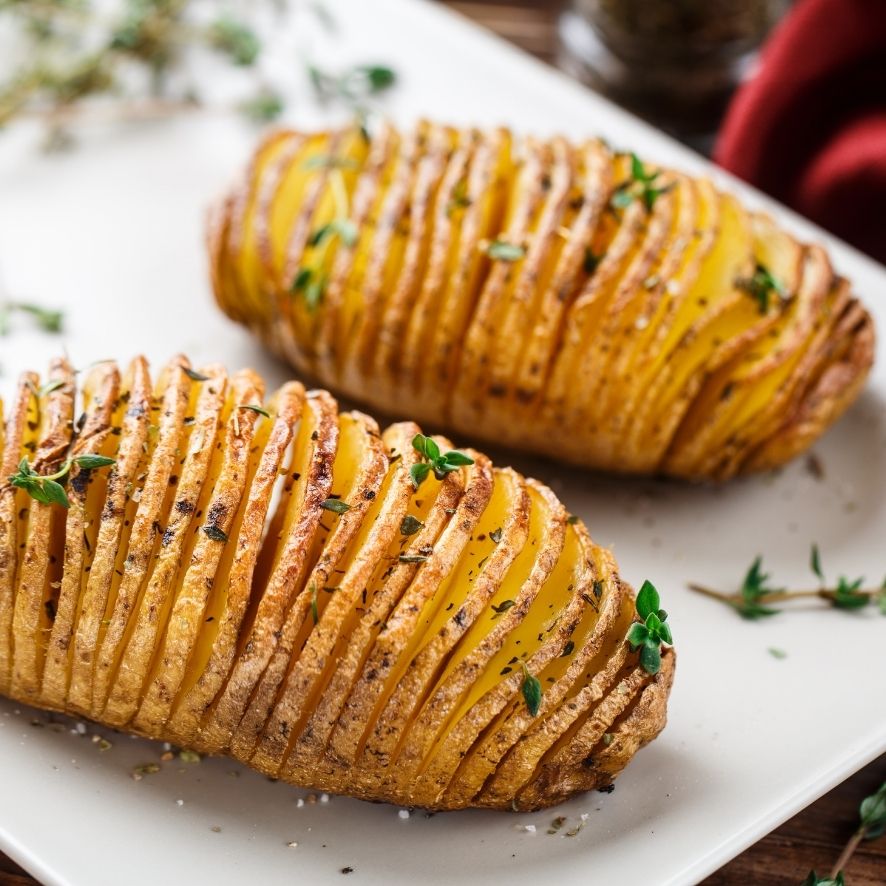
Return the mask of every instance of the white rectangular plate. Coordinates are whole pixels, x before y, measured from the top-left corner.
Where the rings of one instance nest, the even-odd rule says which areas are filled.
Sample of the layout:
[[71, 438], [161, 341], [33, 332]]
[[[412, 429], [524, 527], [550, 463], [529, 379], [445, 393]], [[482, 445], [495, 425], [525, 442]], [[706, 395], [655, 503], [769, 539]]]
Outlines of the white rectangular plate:
[[[528, 816], [474, 812], [400, 818], [396, 809], [339, 798], [298, 807], [306, 792], [271, 782], [221, 759], [188, 766], [175, 763], [136, 783], [129, 777], [132, 766], [158, 759], [157, 745], [110, 734], [114, 747], [103, 752], [88, 736], [29, 725], [36, 713], [0, 701], [0, 846], [48, 884], [263, 883], [340, 882], [342, 867], [354, 868], [347, 882], [396, 884], [460, 882], [547, 883], [689, 884], [697, 881], [886, 749], [886, 723], [881, 704], [886, 619], [871, 613], [802, 610], [753, 624], [684, 589], [690, 579], [733, 588], [756, 553], [762, 553], [779, 583], [806, 585], [809, 544], [818, 541], [828, 574], [864, 572], [879, 582], [886, 567], [885, 369], [880, 364], [869, 388], [848, 416], [816, 448], [826, 475], [816, 480], [800, 460], [777, 475], [756, 477], [716, 489], [599, 477], [507, 455], [523, 469], [550, 482], [601, 543], [613, 545], [628, 581], [655, 580], [671, 618], [680, 656], [668, 727], [626, 770], [613, 793], [581, 796], [557, 810]], [[27, 125], [0, 136], [0, 260], [7, 290], [20, 299], [62, 305], [68, 313], [63, 342], [78, 367], [101, 358], [147, 353], [156, 365], [180, 349], [202, 360], [254, 366], [279, 383], [288, 373], [215, 309], [208, 289], [202, 241], [203, 208], [244, 161], [256, 136], [235, 115], [210, 110], [177, 119], [88, 129], [74, 153], [47, 157], [35, 152], [36, 131]], [[774, 213], [801, 236], [828, 242], [837, 268], [851, 277], [882, 325], [886, 327], [886, 271], [710, 167], [704, 161], [569, 80], [430, 4], [400, 0], [332, 2], [342, 34], [319, 45], [325, 63], [386, 62], [401, 73], [389, 110], [404, 123], [420, 114], [461, 123], [510, 124], [525, 132], [601, 135], [655, 160], [710, 174]], [[4, 389], [23, 367], [42, 368], [61, 342], [23, 325], [0, 345]], [[303, 126], [319, 122], [302, 82], [291, 121]], [[555, 814], [569, 820], [556, 836], [546, 832]], [[587, 815], [578, 836], [561, 836]], [[782, 661], [768, 653], [771, 646], [787, 652]], [[294, 52], [285, 62], [300, 71]]]

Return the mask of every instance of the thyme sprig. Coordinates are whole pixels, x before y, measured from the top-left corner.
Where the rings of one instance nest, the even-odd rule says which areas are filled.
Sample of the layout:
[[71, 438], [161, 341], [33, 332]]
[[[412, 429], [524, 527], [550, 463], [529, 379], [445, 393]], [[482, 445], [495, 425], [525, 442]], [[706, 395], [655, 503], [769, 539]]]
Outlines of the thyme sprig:
[[790, 294], [781, 282], [763, 265], [758, 263], [752, 276], [747, 278], [738, 278], [735, 282], [735, 286], [745, 292], [757, 301], [760, 314], [766, 314], [770, 306], [770, 300], [773, 295], [777, 296], [782, 302], [790, 301]]
[[864, 798], [859, 807], [859, 824], [847, 843], [828, 877], [820, 877], [812, 870], [803, 882], [801, 886], [843, 886], [844, 882], [843, 872], [857, 848], [864, 841], [877, 839], [886, 833], [886, 781], [875, 793]]
[[658, 674], [661, 664], [661, 649], [663, 645], [671, 645], [673, 641], [671, 630], [667, 623], [668, 613], [660, 607], [660, 595], [652, 583], [645, 580], [636, 598], [636, 610], [640, 620], [633, 623], [628, 632], [627, 641], [633, 651], [640, 650], [640, 665], [650, 675]]
[[19, 464], [18, 471], [9, 477], [9, 481], [12, 486], [26, 491], [30, 497], [43, 504], [57, 504], [66, 509], [71, 506], [64, 486], [59, 481], [65, 479], [74, 465], [86, 470], [90, 470], [115, 464], [115, 459], [95, 454], [86, 454], [67, 459], [56, 472], [46, 475], [41, 475], [34, 470], [27, 458], [23, 458]]
[[[174, 94], [169, 91], [170, 75], [180, 66], [186, 53], [196, 47], [210, 48], [235, 66], [254, 68], [262, 50], [261, 41], [249, 24], [224, 13], [205, 23], [191, 12], [196, 5], [192, 0], [122, 0], [109, 15], [107, 8], [82, 2], [46, 2], [42, 0], [17, 0], [11, 3], [0, 3], [0, 13], [6, 14], [26, 50], [22, 57], [27, 59], [0, 88], [0, 126], [26, 114], [39, 114], [49, 123], [50, 147], [68, 143], [67, 126], [89, 98], [119, 94], [127, 97], [115, 107], [120, 116], [137, 116], [146, 112], [166, 114], [199, 106], [199, 101], [187, 85]], [[144, 72], [145, 95], [132, 95], [132, 71]]]
[[303, 168], [310, 170], [328, 170], [329, 180], [335, 211], [335, 216], [312, 232], [308, 237], [306, 252], [311, 249], [312, 259], [298, 268], [291, 284], [291, 292], [302, 294], [307, 308], [312, 314], [321, 302], [329, 281], [329, 275], [323, 270], [329, 248], [336, 238], [347, 248], [353, 248], [358, 241], [359, 233], [356, 225], [349, 218], [349, 197], [343, 170], [356, 166], [352, 158], [326, 154], [318, 154], [308, 158]]
[[480, 247], [491, 259], [506, 262], [515, 262], [523, 259], [526, 255], [526, 249], [523, 245], [499, 239], [489, 241], [481, 241]]
[[822, 569], [819, 548], [813, 543], [810, 554], [810, 568], [821, 584], [815, 589], [792, 590], [769, 586], [770, 575], [762, 571], [762, 557], [757, 555], [746, 574], [742, 584], [737, 592], [724, 593], [696, 583], [689, 583], [689, 589], [728, 605], [746, 620], [757, 620], [778, 614], [782, 610], [774, 608], [770, 604], [806, 599], [816, 599], [826, 601], [829, 606], [846, 611], [859, 610], [875, 603], [886, 616], [886, 579], [878, 588], [864, 588], [864, 577], [850, 579], [843, 575], [839, 576], [835, 584], [829, 586]]
[[662, 186], [659, 179], [663, 172], [659, 169], [648, 170], [636, 154], [631, 153], [631, 164], [630, 177], [615, 187], [609, 204], [616, 209], [625, 209], [637, 199], [641, 200], [647, 211], [651, 212], [658, 198], [669, 191], [675, 186], [673, 182]]
[[537, 716], [539, 710], [543, 699], [543, 692], [541, 682], [529, 671], [525, 662], [521, 661], [520, 663], [523, 673], [523, 680], [521, 686], [521, 690], [525, 703], [530, 714], [533, 717]]
[[51, 333], [58, 333], [62, 331], [64, 320], [64, 315], [62, 311], [42, 306], [34, 303], [14, 302], [0, 303], [0, 335], [6, 335], [10, 333], [12, 315], [16, 313], [31, 315], [41, 330]]
[[313, 64], [309, 64], [307, 69], [310, 80], [316, 96], [321, 103], [342, 102], [357, 111], [363, 108], [368, 98], [383, 92], [394, 86], [397, 80], [397, 74], [392, 68], [379, 64], [363, 64], [355, 65], [337, 73], [324, 70]]
[[421, 455], [422, 460], [412, 465], [410, 469], [410, 476], [414, 486], [417, 490], [432, 471], [438, 480], [443, 480], [446, 474], [457, 470], [461, 467], [473, 464], [474, 460], [463, 452], [456, 450], [451, 450], [442, 454], [439, 447], [432, 438], [421, 434], [416, 434], [412, 441], [413, 448]]

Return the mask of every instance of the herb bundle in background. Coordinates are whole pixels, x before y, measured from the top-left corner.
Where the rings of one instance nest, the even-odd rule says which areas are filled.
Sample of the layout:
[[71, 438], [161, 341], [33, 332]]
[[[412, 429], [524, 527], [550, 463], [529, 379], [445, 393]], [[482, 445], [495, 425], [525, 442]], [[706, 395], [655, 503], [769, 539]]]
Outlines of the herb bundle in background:
[[[267, 0], [263, 3], [196, 2], [192, 0], [117, 0], [109, 4], [82, 0], [0, 0], [0, 28], [12, 52], [0, 51], [0, 127], [22, 117], [37, 116], [47, 121], [47, 147], [56, 149], [70, 145], [73, 121], [99, 100], [109, 104], [115, 117], [136, 118], [163, 116], [200, 107], [202, 83], [189, 81], [185, 57], [195, 50], [211, 53], [250, 81], [251, 95], [236, 106], [245, 116], [259, 123], [274, 120], [286, 109], [282, 93], [265, 76], [260, 66], [267, 48], [255, 23], [264, 12], [281, 17], [289, 12], [286, 0]], [[293, 52], [292, 69], [293, 82], [307, 75], [321, 104], [342, 103], [365, 121], [371, 97], [389, 88], [396, 79], [395, 71], [381, 64], [359, 64], [340, 72], [326, 72]], [[335, 31], [338, 26], [321, 2], [292, 3], [294, 12], [301, 8], [327, 31]], [[292, 29], [304, 26], [290, 17]]]

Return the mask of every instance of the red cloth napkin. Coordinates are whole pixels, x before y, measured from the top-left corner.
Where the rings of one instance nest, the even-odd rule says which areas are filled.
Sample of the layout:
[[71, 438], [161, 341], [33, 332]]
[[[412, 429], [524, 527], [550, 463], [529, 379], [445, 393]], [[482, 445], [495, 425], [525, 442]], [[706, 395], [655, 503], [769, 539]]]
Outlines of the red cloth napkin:
[[719, 164], [886, 263], [886, 0], [801, 0], [772, 34], [762, 52], [758, 73], [740, 89], [731, 103], [713, 155]]

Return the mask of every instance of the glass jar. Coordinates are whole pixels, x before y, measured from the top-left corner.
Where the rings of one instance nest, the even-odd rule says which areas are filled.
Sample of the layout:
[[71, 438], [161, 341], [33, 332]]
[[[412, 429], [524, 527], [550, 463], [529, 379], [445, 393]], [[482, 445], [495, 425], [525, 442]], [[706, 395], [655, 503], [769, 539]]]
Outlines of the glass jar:
[[714, 132], [730, 95], [748, 71], [761, 42], [790, 5], [790, 0], [577, 0], [562, 14], [559, 25], [561, 66], [609, 97], [659, 126], [689, 140]]

